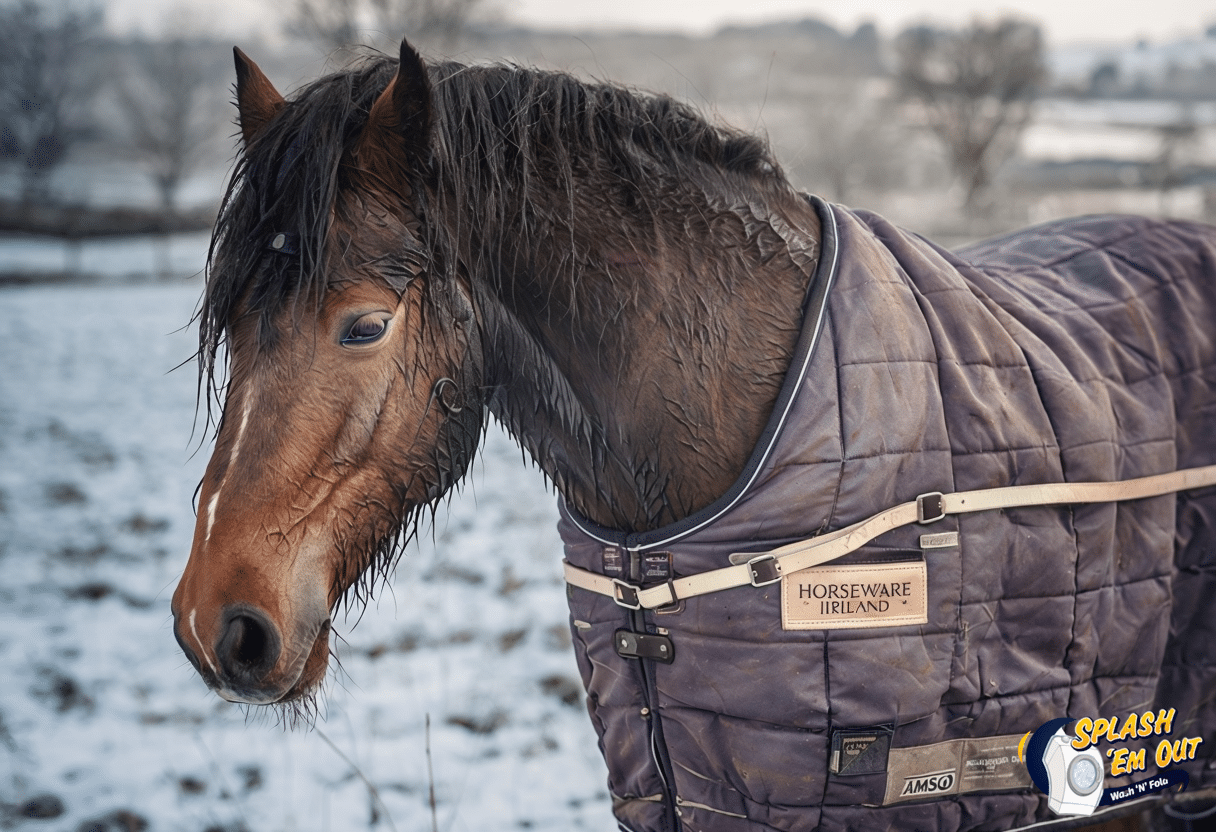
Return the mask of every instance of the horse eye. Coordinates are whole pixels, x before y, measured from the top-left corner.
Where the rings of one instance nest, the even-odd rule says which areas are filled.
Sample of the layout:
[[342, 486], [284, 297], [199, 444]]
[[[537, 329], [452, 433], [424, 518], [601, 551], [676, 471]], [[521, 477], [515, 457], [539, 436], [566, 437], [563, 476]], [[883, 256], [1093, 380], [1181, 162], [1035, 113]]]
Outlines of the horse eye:
[[387, 328], [388, 319], [377, 313], [365, 315], [357, 319], [351, 326], [341, 341], [343, 345], [368, 343], [376, 340], [383, 335]]

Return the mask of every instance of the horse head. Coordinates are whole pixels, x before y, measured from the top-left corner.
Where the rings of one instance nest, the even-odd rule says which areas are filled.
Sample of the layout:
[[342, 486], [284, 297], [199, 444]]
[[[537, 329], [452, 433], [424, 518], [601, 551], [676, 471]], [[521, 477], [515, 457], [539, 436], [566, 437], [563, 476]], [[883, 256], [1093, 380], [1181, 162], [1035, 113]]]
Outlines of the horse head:
[[307, 113], [298, 101], [285, 101], [258, 67], [237, 49], [237, 102], [244, 152], [217, 225], [200, 325], [200, 355], [206, 380], [215, 381], [217, 354], [227, 353], [227, 385], [213, 453], [199, 489], [199, 510], [190, 559], [172, 600], [176, 636], [189, 659], [210, 687], [231, 702], [286, 703], [310, 694], [326, 675], [330, 616], [348, 594], [366, 592], [378, 568], [386, 568], [417, 517], [460, 477], [477, 445], [483, 423], [478, 335], [468, 288], [436, 271], [425, 245], [425, 156], [431, 122], [429, 82], [420, 57], [404, 42], [395, 76], [343, 113]]
[[574, 510], [605, 527], [647, 530], [679, 520], [715, 500], [734, 482], [765, 427], [799, 333], [802, 303], [816, 257], [819, 219], [785, 179], [761, 140], [708, 123], [689, 107], [667, 98], [515, 66], [430, 65], [403, 42], [399, 61], [375, 60], [315, 81], [286, 101], [254, 63], [237, 51], [237, 106], [244, 149], [216, 225], [200, 322], [200, 367], [214, 390], [221, 347], [226, 353], [227, 382], [215, 450], [202, 484], [194, 549], [174, 599], [177, 638], [206, 681], [227, 699], [270, 704], [304, 696], [325, 676], [329, 616], [344, 598], [359, 597], [415, 528], [413, 522], [463, 475], [489, 412], [503, 423]]

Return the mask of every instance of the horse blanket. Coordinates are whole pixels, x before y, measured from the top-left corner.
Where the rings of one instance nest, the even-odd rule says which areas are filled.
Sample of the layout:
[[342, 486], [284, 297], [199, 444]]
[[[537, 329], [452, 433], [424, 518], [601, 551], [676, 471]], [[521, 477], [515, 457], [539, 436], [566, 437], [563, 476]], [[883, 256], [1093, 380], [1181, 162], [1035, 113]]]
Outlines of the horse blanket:
[[[1118, 718], [1164, 708], [1176, 711], [1166, 739], [1198, 738], [1192, 758], [1171, 765], [1189, 772], [1191, 793], [1216, 783], [1216, 491], [1210, 488], [1129, 502], [989, 510], [896, 529], [828, 567], [683, 600], [670, 608], [634, 610], [574, 585], [568, 589], [576, 654], [620, 827], [635, 832], [686, 830], [1011, 829], [1070, 820], [1053, 813], [1017, 758], [1018, 738], [1054, 718]], [[722, 568], [733, 554], [757, 552], [838, 529], [922, 494], [1040, 483], [1122, 480], [1216, 463], [1216, 228], [1115, 215], [1053, 223], [951, 253], [870, 214], [816, 202], [825, 234], [800, 341], [766, 433], [736, 485], [717, 502], [677, 525], [643, 534], [599, 528], [562, 505], [560, 529], [570, 565], [643, 585]], [[1156, 771], [1154, 738], [1122, 743], [1132, 751], [1147, 745], [1147, 766], [1105, 784], [1131, 783]], [[621, 653], [620, 636], [651, 636], [649, 650]]]

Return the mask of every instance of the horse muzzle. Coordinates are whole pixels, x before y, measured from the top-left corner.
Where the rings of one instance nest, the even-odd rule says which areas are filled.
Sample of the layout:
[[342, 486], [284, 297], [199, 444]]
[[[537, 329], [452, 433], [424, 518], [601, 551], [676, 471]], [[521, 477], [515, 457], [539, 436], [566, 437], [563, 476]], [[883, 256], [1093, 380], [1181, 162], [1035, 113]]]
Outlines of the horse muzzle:
[[319, 614], [296, 616], [292, 631], [286, 637], [269, 613], [250, 604], [241, 602], [225, 605], [215, 614], [205, 616], [196, 608], [185, 612], [174, 603], [174, 634], [182, 650], [208, 686], [227, 701], [248, 704], [268, 704], [288, 702], [306, 695], [322, 681], [328, 661], [328, 638], [331, 622], [323, 605]]

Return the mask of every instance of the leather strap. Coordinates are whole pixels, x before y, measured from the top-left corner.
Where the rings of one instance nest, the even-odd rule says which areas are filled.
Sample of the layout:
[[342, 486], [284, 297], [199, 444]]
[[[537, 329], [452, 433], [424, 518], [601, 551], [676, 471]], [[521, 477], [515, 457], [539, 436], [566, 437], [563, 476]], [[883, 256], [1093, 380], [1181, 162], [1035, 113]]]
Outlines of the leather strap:
[[673, 580], [645, 589], [562, 562], [568, 584], [615, 599], [624, 607], [652, 609], [673, 604], [679, 600], [747, 585], [763, 586], [789, 574], [834, 560], [850, 553], [888, 531], [914, 523], [929, 524], [950, 515], [1016, 507], [1129, 501], [1216, 485], [1216, 464], [1122, 481], [1024, 485], [951, 493], [930, 492], [836, 531], [760, 553], [731, 556], [732, 562], [746, 558], [746, 562]]

